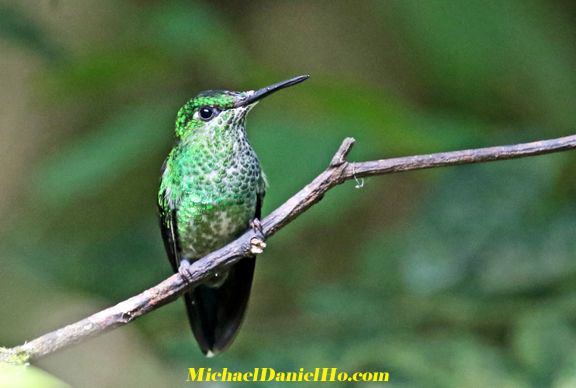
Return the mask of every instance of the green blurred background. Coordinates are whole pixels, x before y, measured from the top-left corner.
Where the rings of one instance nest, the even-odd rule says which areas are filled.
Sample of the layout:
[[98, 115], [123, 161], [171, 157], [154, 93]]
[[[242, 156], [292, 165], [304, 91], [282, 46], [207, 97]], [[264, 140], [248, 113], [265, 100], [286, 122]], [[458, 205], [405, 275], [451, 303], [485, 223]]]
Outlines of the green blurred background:
[[[253, 89], [302, 73], [312, 74], [310, 81], [265, 100], [248, 118], [249, 135], [271, 181], [263, 213], [268, 214], [322, 170], [345, 135], [358, 139], [350, 159], [363, 160], [535, 140], [573, 134], [576, 121], [576, 3], [568, 0], [275, 1], [107, 0], [3, 1], [0, 9], [0, 345], [13, 346], [127, 298], [161, 280], [171, 272], [160, 240], [155, 201], [161, 163], [171, 146], [175, 112], [189, 97], [206, 88]], [[192, 338], [181, 302], [171, 304], [126, 327], [41, 360], [37, 365], [74, 386], [186, 386], [187, 367], [205, 367], [245, 372], [261, 366], [284, 372], [330, 366], [345, 371], [387, 371], [394, 387], [576, 387], [576, 223], [574, 153], [565, 153], [513, 161], [424, 171], [368, 179], [360, 190], [351, 181], [330, 192], [323, 201], [273, 237], [258, 263], [251, 303], [243, 328], [231, 350], [216, 359], [203, 359]]]

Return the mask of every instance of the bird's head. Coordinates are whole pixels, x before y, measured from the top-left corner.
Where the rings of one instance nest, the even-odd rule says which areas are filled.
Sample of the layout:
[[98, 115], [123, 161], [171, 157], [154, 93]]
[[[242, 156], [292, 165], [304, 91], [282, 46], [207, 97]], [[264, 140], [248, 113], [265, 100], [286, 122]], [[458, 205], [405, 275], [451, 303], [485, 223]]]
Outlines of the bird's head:
[[243, 126], [244, 120], [248, 111], [255, 106], [258, 101], [266, 96], [271, 94], [278, 90], [297, 84], [307, 79], [309, 75], [302, 75], [269, 86], [258, 90], [253, 90], [242, 92], [219, 90], [210, 90], [202, 92], [187, 102], [179, 111], [177, 115], [176, 126], [176, 135], [179, 139], [199, 133], [217, 129], [223, 131], [232, 130]]

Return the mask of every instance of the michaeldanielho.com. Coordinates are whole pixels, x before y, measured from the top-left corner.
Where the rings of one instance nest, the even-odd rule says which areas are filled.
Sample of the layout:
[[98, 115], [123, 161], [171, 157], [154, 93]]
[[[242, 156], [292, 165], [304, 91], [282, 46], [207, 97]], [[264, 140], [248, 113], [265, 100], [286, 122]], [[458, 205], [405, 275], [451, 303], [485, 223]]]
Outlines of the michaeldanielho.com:
[[188, 376], [186, 381], [195, 382], [207, 382], [211, 381], [218, 382], [222, 381], [224, 382], [243, 381], [247, 382], [286, 381], [302, 382], [303, 381], [317, 382], [343, 381], [366, 382], [387, 382], [390, 374], [386, 372], [359, 372], [353, 373], [339, 372], [337, 368], [315, 368], [314, 371], [304, 372], [304, 368], [300, 368], [300, 372], [277, 372], [271, 368], [255, 368], [253, 372], [229, 372], [227, 368], [223, 368], [221, 372], [212, 371], [212, 368], [189, 368]]

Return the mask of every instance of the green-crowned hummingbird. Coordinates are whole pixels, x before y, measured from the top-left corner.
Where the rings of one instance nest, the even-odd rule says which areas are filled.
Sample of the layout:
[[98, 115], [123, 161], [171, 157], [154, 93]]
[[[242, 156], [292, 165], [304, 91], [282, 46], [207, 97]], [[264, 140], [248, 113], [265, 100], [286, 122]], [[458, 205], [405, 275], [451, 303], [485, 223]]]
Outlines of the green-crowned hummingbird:
[[[175, 127], [176, 143], [164, 163], [158, 198], [162, 234], [169, 259], [175, 272], [187, 265], [237, 238], [260, 219], [262, 203], [267, 184], [258, 159], [247, 138], [245, 123], [247, 114], [260, 99], [279, 90], [299, 83], [307, 79], [309, 75], [303, 75], [254, 91], [239, 92], [220, 90], [211, 90], [202, 92], [187, 102], [178, 112]], [[256, 257], [249, 255], [222, 272], [212, 274], [210, 280], [196, 287], [184, 296], [191, 327], [202, 352], [210, 357], [225, 349], [233, 340], [242, 321], [249, 297]]]

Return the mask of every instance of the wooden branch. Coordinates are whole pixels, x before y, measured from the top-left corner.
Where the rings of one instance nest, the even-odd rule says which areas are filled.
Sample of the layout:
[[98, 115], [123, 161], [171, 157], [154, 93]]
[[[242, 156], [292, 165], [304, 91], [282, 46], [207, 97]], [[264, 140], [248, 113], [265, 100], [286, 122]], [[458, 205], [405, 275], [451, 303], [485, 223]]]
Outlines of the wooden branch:
[[[328, 168], [286, 202], [261, 221], [265, 237], [271, 236], [320, 200], [328, 190], [348, 180], [363, 177], [430, 168], [510, 159], [563, 151], [576, 148], [576, 135], [560, 138], [521, 144], [395, 158], [362, 162], [346, 162], [346, 157], [354, 143], [354, 138], [346, 138], [334, 156]], [[248, 231], [233, 242], [193, 263], [185, 277], [179, 274], [175, 274], [153, 287], [133, 297], [84, 319], [44, 335], [22, 345], [10, 349], [0, 348], [0, 362], [25, 363], [131, 322], [137, 318], [172, 301], [210, 276], [215, 271], [231, 265], [250, 253], [251, 239], [257, 237], [253, 231]]]

